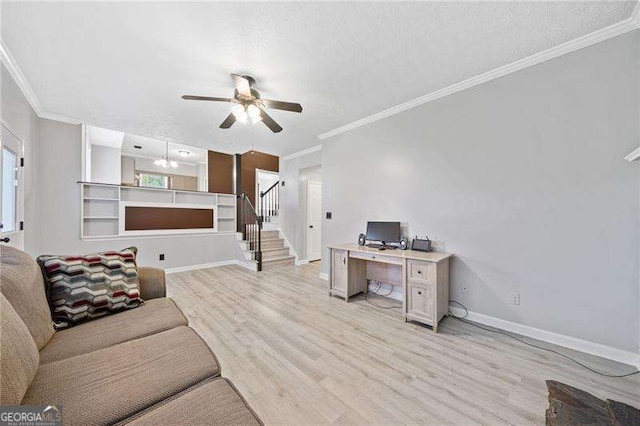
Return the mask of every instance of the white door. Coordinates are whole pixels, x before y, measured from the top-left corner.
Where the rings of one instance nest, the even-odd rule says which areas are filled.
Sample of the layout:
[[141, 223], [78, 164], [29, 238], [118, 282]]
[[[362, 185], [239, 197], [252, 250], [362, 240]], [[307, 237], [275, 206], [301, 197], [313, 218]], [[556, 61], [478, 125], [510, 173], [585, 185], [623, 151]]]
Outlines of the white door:
[[321, 243], [321, 229], [322, 207], [322, 185], [320, 182], [308, 181], [307, 184], [307, 260], [312, 261], [321, 259], [321, 254], [322, 250]]
[[21, 228], [23, 200], [23, 193], [21, 160], [23, 156], [23, 144], [3, 127], [0, 139], [0, 220], [2, 227], [0, 230], [0, 245], [9, 245], [23, 250], [23, 232]]

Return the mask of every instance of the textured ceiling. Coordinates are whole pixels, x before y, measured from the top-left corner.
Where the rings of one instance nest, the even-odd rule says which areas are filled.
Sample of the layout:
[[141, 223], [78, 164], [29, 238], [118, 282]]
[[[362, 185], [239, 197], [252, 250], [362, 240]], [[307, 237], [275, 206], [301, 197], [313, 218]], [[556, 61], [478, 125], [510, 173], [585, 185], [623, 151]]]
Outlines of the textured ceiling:
[[[43, 110], [123, 132], [231, 152], [244, 152], [249, 148], [284, 155], [319, 144], [317, 135], [371, 114], [558, 45], [630, 17], [636, 2], [533, 2], [356, 3], [2, 3], [2, 37], [42, 105]], [[272, 115], [285, 129], [274, 135], [263, 125], [235, 125], [228, 131], [217, 127], [229, 112], [229, 105], [180, 100], [182, 93], [230, 97], [232, 93], [231, 72], [250, 74], [257, 79], [256, 87], [265, 98], [299, 102], [305, 107], [302, 114], [273, 111]]]

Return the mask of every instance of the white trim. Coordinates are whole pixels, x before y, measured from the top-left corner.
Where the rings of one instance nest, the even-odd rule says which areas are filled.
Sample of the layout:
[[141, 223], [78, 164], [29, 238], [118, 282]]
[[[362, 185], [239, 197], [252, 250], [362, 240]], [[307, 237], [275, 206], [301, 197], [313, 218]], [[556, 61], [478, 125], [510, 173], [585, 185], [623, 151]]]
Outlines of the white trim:
[[2, 127], [10, 134], [24, 145], [25, 141], [19, 136], [17, 134], [4, 120], [0, 118], [0, 126]]
[[46, 112], [42, 112], [44, 113], [38, 114], [39, 118], [65, 123], [73, 125], [78, 125], [83, 124], [83, 121], [79, 119], [60, 115], [50, 113]]
[[283, 157], [281, 157], [281, 160], [290, 160], [294, 158], [300, 157], [314, 152], [319, 151], [322, 149], [322, 145], [320, 144], [304, 150], [293, 153]]
[[249, 270], [253, 272], [257, 272], [257, 262], [253, 261], [238, 261], [237, 259], [236, 263], [237, 265]]
[[640, 148], [638, 148], [623, 158], [629, 162], [632, 162], [637, 160], [640, 159]]
[[319, 278], [323, 280], [328, 281], [328, 273], [320, 273], [319, 276]]
[[633, 13], [632, 14], [631, 19], [639, 28], [640, 26], [640, 2], [637, 2]]
[[289, 249], [289, 256], [293, 255], [295, 258], [294, 263], [296, 263], [299, 259], [298, 255], [296, 251], [292, 246], [284, 233], [281, 228], [279, 228], [275, 230], [277, 230], [279, 234], [279, 237], [283, 239], [284, 241], [285, 246]]
[[39, 101], [15, 59], [2, 39], [0, 39], [0, 59], [9, 72], [38, 117], [40, 118], [63, 122], [76, 125], [80, 124], [83, 122], [77, 119], [50, 113], [43, 111], [42, 107]]
[[551, 48], [460, 82], [376, 113], [323, 133], [318, 136], [321, 141], [374, 122], [453, 94], [521, 70], [598, 43], [640, 28], [640, 10], [637, 4], [631, 17], [605, 28], [593, 32]]
[[2, 62], [6, 67], [12, 77], [33, 109], [36, 115], [40, 116], [43, 112], [39, 101], [31, 88], [17, 63], [2, 39], [0, 39], [0, 58]]
[[180, 267], [166, 268], [165, 271], [166, 274], [172, 274], [174, 273], [190, 271], [202, 269], [213, 268], [223, 266], [240, 264], [241, 262], [235, 259], [229, 260], [209, 263], [192, 265]]
[[[475, 322], [493, 327], [516, 334], [528, 337], [588, 354], [597, 356], [640, 368], [640, 354], [626, 351], [601, 344], [584, 340], [569, 336], [508, 321], [482, 314], [469, 311], [466, 319]], [[456, 315], [462, 316], [465, 312], [462, 308], [455, 306], [449, 306], [450, 310]]]
[[299, 266], [304, 265], [309, 263], [310, 262], [306, 259], [302, 259], [304, 260], [295, 260], [295, 266]]

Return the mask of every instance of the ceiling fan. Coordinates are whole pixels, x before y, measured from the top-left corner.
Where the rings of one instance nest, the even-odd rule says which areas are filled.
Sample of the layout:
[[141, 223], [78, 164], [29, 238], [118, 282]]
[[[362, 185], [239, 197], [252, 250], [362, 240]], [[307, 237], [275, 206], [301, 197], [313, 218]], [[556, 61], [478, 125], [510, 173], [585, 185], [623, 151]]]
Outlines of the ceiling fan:
[[300, 113], [302, 112], [302, 106], [297, 103], [270, 100], [262, 99], [258, 91], [252, 88], [256, 80], [250, 76], [243, 76], [231, 73], [235, 85], [234, 98], [209, 97], [190, 95], [183, 95], [181, 99], [206, 101], [227, 102], [234, 103], [232, 111], [219, 127], [224, 129], [228, 129], [237, 121], [246, 124], [249, 120], [254, 124], [261, 121], [275, 133], [282, 131], [282, 127], [275, 122], [272, 117], [265, 112], [264, 108], [269, 108]]

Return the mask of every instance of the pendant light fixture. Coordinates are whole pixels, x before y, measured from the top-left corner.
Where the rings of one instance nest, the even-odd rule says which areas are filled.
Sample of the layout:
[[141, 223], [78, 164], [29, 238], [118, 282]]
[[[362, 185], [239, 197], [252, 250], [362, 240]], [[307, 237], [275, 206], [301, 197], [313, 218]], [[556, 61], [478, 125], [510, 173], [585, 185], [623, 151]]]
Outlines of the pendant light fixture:
[[170, 143], [166, 142], [166, 154], [154, 161], [154, 164], [161, 167], [166, 168], [177, 168], [178, 164], [173, 158], [169, 156], [169, 144]]

